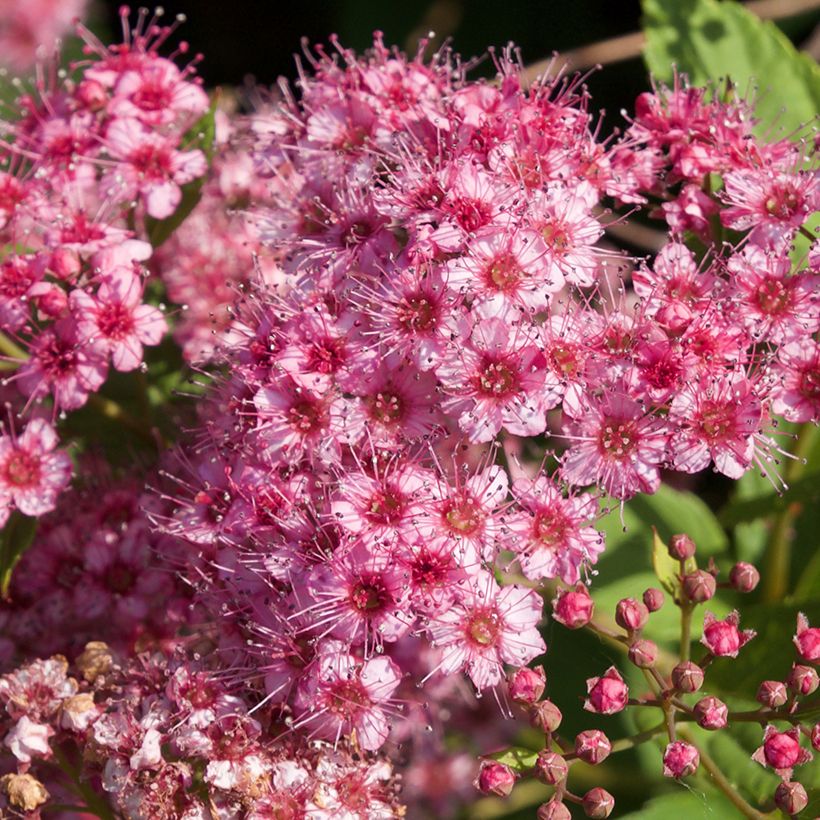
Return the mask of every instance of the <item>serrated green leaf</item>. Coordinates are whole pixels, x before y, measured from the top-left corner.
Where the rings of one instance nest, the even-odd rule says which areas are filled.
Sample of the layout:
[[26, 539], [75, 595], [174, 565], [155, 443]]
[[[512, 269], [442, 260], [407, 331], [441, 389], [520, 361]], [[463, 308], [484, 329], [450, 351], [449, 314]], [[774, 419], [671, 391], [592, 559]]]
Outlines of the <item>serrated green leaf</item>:
[[537, 752], [525, 747], [513, 746], [506, 750], [492, 756], [494, 760], [505, 764], [514, 770], [521, 773], [531, 771], [535, 764], [539, 752]]
[[[655, 573], [663, 589], [672, 596], [673, 600], [682, 600], [682, 593], [680, 577], [682, 572], [680, 562], [674, 559], [669, 553], [667, 544], [660, 537], [657, 529], [653, 525], [652, 562]], [[693, 556], [685, 561], [683, 569], [684, 574], [694, 572], [697, 568], [696, 560]]]
[[11, 515], [0, 533], [0, 597], [7, 598], [13, 570], [25, 551], [33, 541], [37, 528], [37, 519], [24, 515], [18, 511], [14, 511]]
[[646, 35], [644, 58], [654, 76], [665, 82], [673, 80], [674, 68], [687, 75], [693, 85], [705, 85], [728, 77], [743, 95], [748, 89], [757, 90], [755, 113], [761, 121], [760, 130], [766, 132], [775, 124], [787, 134], [810, 122], [820, 109], [820, 69], [813, 59], [797, 51], [785, 35], [771, 22], [761, 20], [738, 3], [713, 0], [642, 0], [644, 30]]

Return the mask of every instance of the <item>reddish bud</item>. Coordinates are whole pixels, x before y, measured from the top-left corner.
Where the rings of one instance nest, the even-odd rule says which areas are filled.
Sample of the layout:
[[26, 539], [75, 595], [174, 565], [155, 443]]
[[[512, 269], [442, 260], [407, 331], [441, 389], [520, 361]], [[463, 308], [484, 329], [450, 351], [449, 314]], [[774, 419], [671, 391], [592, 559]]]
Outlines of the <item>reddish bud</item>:
[[697, 702], [694, 707], [694, 713], [696, 717], [698, 725], [707, 730], [715, 730], [724, 728], [727, 724], [728, 720], [728, 706], [716, 697], [708, 696]]
[[820, 663], [820, 627], [810, 627], [806, 617], [803, 613], [799, 613], [797, 620], [797, 630], [794, 638], [794, 642], [798, 652], [803, 659], [812, 663]]
[[785, 704], [788, 698], [788, 694], [786, 686], [783, 682], [767, 680], [762, 682], [758, 689], [756, 697], [757, 701], [768, 708], [775, 709]]
[[787, 680], [787, 687], [796, 695], [809, 695], [815, 692], [820, 684], [820, 679], [817, 672], [809, 666], [794, 664]]
[[485, 760], [481, 762], [481, 767], [477, 778], [474, 784], [478, 790], [487, 795], [492, 794], [503, 798], [510, 794], [515, 783], [516, 775], [510, 767], [498, 761]]
[[522, 705], [531, 705], [537, 702], [543, 695], [546, 683], [546, 677], [542, 665], [534, 668], [523, 667], [515, 670], [509, 677], [509, 693], [513, 701]]
[[737, 611], [733, 611], [724, 620], [717, 620], [713, 613], [706, 611], [704, 618], [704, 629], [701, 642], [715, 657], [736, 657], [740, 648], [757, 634], [752, 630], [745, 630], [741, 632], [738, 627], [739, 617]]
[[601, 714], [613, 714], [623, 710], [627, 704], [628, 696], [628, 687], [616, 668], [612, 666], [605, 672], [603, 676], [587, 679], [588, 696], [584, 703], [584, 709]]
[[75, 93], [76, 100], [84, 107], [92, 111], [98, 111], [105, 107], [108, 100], [108, 96], [105, 87], [96, 80], [86, 79], [79, 84]]
[[820, 751], [820, 722], [814, 725], [811, 733], [810, 738], [811, 743], [814, 749]]
[[699, 690], [703, 684], [704, 678], [704, 673], [700, 666], [692, 662], [681, 662], [672, 669], [671, 678], [674, 687], [681, 692], [691, 693]]
[[799, 741], [799, 730], [795, 727], [782, 732], [778, 731], [774, 726], [768, 725], [765, 732], [762, 746], [758, 748], [752, 756], [753, 759], [762, 765], [767, 766], [773, 769], [784, 778], [790, 777], [793, 766], [807, 762], [812, 757], [807, 750], [801, 748]]
[[50, 268], [58, 278], [67, 280], [76, 276], [81, 271], [81, 263], [77, 253], [61, 247], [52, 254], [49, 266]]
[[656, 663], [658, 652], [658, 646], [653, 642], [646, 639], [640, 639], [632, 643], [629, 648], [628, 653], [629, 660], [634, 664], [640, 668], [651, 668]]
[[615, 801], [613, 796], [605, 790], [599, 787], [595, 787], [587, 792], [584, 796], [582, 802], [582, 807], [587, 817], [600, 819], [609, 817], [614, 807]]
[[543, 700], [533, 705], [530, 710], [530, 721], [533, 726], [546, 733], [550, 733], [556, 731], [560, 725], [562, 720], [562, 714], [560, 710], [554, 703], [549, 700]]
[[644, 604], [650, 613], [660, 610], [664, 603], [665, 597], [662, 591], [656, 588], [648, 588], [643, 594], [642, 599]]
[[669, 554], [676, 560], [684, 561], [694, 556], [696, 551], [696, 546], [694, 542], [688, 535], [682, 534], [676, 534], [671, 537], [668, 547]]
[[716, 589], [716, 581], [713, 575], [706, 571], [702, 570], [698, 570], [683, 577], [682, 582], [682, 590], [686, 599], [695, 603], [702, 603], [709, 600], [714, 596]]
[[795, 815], [802, 811], [808, 804], [808, 796], [804, 787], [799, 782], [794, 782], [784, 781], [779, 784], [776, 789], [774, 798], [776, 806], [788, 815]]
[[575, 753], [580, 760], [592, 765], [596, 765], [602, 762], [608, 757], [611, 752], [611, 743], [605, 734], [599, 730], [587, 730], [578, 734], [575, 739]]
[[730, 572], [729, 579], [730, 583], [735, 590], [742, 593], [748, 593], [754, 590], [758, 586], [760, 579], [760, 575], [757, 569], [751, 564], [744, 562], [738, 562], [732, 568]]
[[642, 629], [648, 620], [649, 612], [646, 606], [642, 603], [632, 598], [626, 598], [619, 601], [616, 607], [615, 620], [620, 627], [628, 631], [636, 631]]
[[561, 802], [557, 800], [552, 800], [547, 803], [541, 805], [536, 812], [536, 816], [537, 820], [571, 820], [571, 814], [568, 808]]
[[566, 778], [568, 771], [568, 764], [560, 754], [546, 750], [542, 750], [538, 755], [534, 768], [536, 776], [545, 783], [549, 785], [555, 785], [561, 782]]
[[678, 779], [691, 775], [697, 770], [700, 761], [697, 749], [691, 744], [680, 741], [675, 741], [667, 745], [663, 758], [663, 776], [672, 777]]
[[575, 629], [585, 626], [591, 620], [594, 608], [594, 604], [585, 586], [579, 583], [574, 590], [560, 590], [552, 603], [554, 619], [568, 628]]

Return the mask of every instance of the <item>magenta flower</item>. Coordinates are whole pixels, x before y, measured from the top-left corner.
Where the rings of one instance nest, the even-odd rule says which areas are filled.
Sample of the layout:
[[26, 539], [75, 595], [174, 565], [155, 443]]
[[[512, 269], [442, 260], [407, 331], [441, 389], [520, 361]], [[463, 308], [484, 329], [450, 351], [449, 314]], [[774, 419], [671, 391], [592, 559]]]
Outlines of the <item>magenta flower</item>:
[[58, 495], [69, 483], [72, 470], [70, 457], [62, 451], [55, 451], [59, 439], [54, 429], [42, 419], [32, 419], [20, 436], [0, 435], [0, 526], [5, 523], [14, 508], [29, 516], [39, 516], [54, 509]]

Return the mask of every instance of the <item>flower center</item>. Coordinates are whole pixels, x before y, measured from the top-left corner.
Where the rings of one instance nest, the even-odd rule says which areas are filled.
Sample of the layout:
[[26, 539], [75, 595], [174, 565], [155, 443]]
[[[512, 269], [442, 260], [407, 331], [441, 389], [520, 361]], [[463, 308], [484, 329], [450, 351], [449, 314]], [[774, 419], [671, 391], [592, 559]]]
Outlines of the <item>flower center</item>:
[[395, 524], [401, 520], [405, 507], [405, 499], [403, 494], [392, 488], [386, 488], [376, 492], [371, 498], [368, 514], [371, 519], [384, 524]]
[[394, 424], [402, 418], [404, 410], [404, 403], [402, 399], [398, 394], [384, 391], [378, 393], [370, 399], [370, 413], [372, 418], [376, 421], [386, 425]]
[[767, 279], [758, 288], [756, 293], [758, 305], [763, 313], [772, 314], [781, 312], [787, 307], [789, 300], [789, 292], [784, 283], [777, 279]]
[[438, 322], [434, 305], [422, 295], [417, 295], [403, 298], [397, 307], [397, 321], [402, 328], [409, 332], [419, 332], [433, 329]]
[[289, 420], [293, 428], [302, 433], [308, 433], [314, 431], [322, 426], [323, 418], [323, 413], [322, 408], [319, 403], [305, 400], [298, 402], [288, 409], [288, 414]]
[[354, 608], [363, 613], [371, 613], [383, 609], [391, 597], [382, 580], [375, 576], [362, 580], [355, 584], [350, 594], [350, 600]]
[[458, 224], [467, 232], [474, 232], [489, 222], [491, 218], [491, 210], [489, 205], [483, 201], [465, 198], [459, 198], [453, 203], [452, 212]]
[[156, 181], [164, 180], [171, 175], [171, 166], [169, 153], [165, 150], [153, 145], [142, 145], [130, 155], [129, 161], [146, 179]]
[[483, 367], [478, 377], [478, 388], [480, 393], [495, 398], [499, 398], [519, 393], [519, 380], [517, 371], [506, 362], [494, 360], [485, 360]]
[[481, 647], [487, 647], [492, 645], [496, 642], [500, 629], [498, 616], [496, 612], [492, 610], [486, 609], [473, 613], [470, 617], [467, 623], [467, 638]]
[[482, 523], [483, 517], [479, 507], [473, 499], [468, 496], [463, 496], [460, 498], [452, 500], [445, 507], [443, 516], [449, 528], [458, 534], [469, 535], [478, 530]]
[[24, 451], [15, 451], [7, 461], [5, 467], [6, 480], [11, 484], [17, 487], [28, 487], [35, 486], [40, 479], [41, 471], [39, 459]]
[[805, 397], [814, 400], [820, 399], [820, 368], [806, 369], [801, 375], [799, 391]]
[[553, 550], [563, 546], [568, 526], [568, 522], [560, 512], [553, 510], [543, 510], [536, 514], [533, 524], [533, 534], [536, 540], [545, 548]]
[[507, 254], [495, 258], [487, 267], [485, 273], [486, 278], [489, 285], [501, 291], [511, 290], [517, 285], [520, 280], [522, 272], [515, 257], [511, 254]]
[[725, 404], [708, 403], [701, 411], [701, 428], [705, 436], [712, 441], [716, 441], [731, 435], [734, 431], [735, 425], [735, 418], [733, 408]]
[[781, 219], [789, 219], [797, 210], [801, 203], [801, 198], [798, 191], [791, 185], [788, 184], [774, 187], [765, 203], [765, 209], [767, 213], [774, 217]]
[[111, 339], [121, 339], [127, 336], [133, 331], [134, 325], [132, 315], [124, 305], [116, 304], [106, 305], [104, 309], [99, 312], [97, 319], [97, 325], [104, 336]]
[[637, 438], [634, 423], [616, 419], [606, 421], [601, 430], [599, 437], [600, 450], [604, 455], [618, 459], [623, 459], [629, 456], [635, 449], [637, 442]]

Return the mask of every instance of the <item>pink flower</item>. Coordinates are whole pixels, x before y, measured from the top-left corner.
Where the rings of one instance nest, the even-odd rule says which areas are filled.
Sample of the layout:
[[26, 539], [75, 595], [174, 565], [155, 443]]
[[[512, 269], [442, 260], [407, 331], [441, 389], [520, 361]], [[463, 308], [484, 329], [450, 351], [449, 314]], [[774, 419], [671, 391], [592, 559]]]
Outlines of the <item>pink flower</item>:
[[58, 442], [57, 434], [51, 426], [42, 419], [32, 419], [20, 436], [0, 435], [0, 526], [6, 521], [12, 509], [17, 509], [26, 515], [39, 516], [54, 509], [58, 495], [69, 483], [72, 471], [70, 458], [62, 451], [54, 452]]
[[794, 765], [804, 764], [812, 759], [811, 753], [800, 746], [800, 733], [798, 727], [793, 727], [783, 732], [778, 731], [774, 726], [768, 724], [764, 733], [763, 744], [752, 754], [752, 759], [764, 766], [771, 768], [780, 776], [785, 779], [790, 779]]
[[547, 649], [536, 627], [541, 617], [542, 604], [537, 592], [515, 586], [499, 587], [489, 573], [482, 573], [462, 588], [460, 598], [446, 611], [433, 618], [428, 626], [432, 645], [441, 649], [442, 658], [435, 670], [448, 674], [464, 669], [479, 691], [499, 684], [503, 678], [503, 662], [518, 666], [526, 664]]
[[809, 622], [804, 614], [799, 613], [797, 620], [797, 629], [794, 638], [794, 642], [798, 652], [803, 659], [813, 663], [820, 663], [820, 627], [810, 627]]
[[331, 641], [324, 644], [316, 666], [305, 677], [297, 692], [296, 703], [299, 713], [297, 725], [331, 741], [354, 733], [362, 748], [368, 751], [375, 751], [383, 745], [389, 733], [389, 725], [385, 712], [385, 706], [401, 681], [400, 670], [388, 657], [374, 657], [364, 661], [357, 660], [340, 642]]
[[588, 696], [584, 703], [584, 709], [600, 714], [609, 715], [622, 711], [627, 706], [628, 688], [621, 675], [615, 667], [611, 666], [601, 677], [595, 677], [587, 680]]
[[668, 743], [663, 758], [663, 776], [679, 779], [694, 774], [698, 767], [700, 761], [698, 749], [689, 743], [679, 741]]
[[33, 758], [45, 758], [51, 755], [49, 740], [55, 733], [54, 729], [50, 726], [37, 723], [24, 716], [22, 716], [4, 738], [4, 743], [20, 763], [30, 763]]
[[820, 419], [820, 344], [808, 337], [790, 342], [779, 347], [776, 361], [772, 367], [772, 375], [775, 380], [772, 390], [772, 411], [793, 422], [815, 421]]
[[108, 172], [104, 183], [112, 193], [121, 198], [142, 198], [147, 214], [157, 219], [165, 219], [174, 213], [182, 197], [180, 186], [186, 184], [203, 175], [207, 169], [207, 160], [201, 150], [178, 151], [174, 140], [147, 129], [136, 119], [116, 119], [107, 130], [107, 145], [112, 156], [119, 161], [115, 170]]
[[544, 475], [533, 481], [519, 480], [514, 483], [513, 493], [523, 511], [508, 517], [506, 523], [511, 533], [508, 543], [510, 548], [518, 554], [522, 572], [531, 579], [560, 577], [566, 584], [576, 584], [580, 578], [580, 567], [595, 564], [604, 547], [603, 535], [587, 524], [598, 515], [598, 500], [591, 495], [564, 496], [559, 488]]
[[738, 628], [739, 614], [735, 610], [723, 620], [717, 620], [713, 614], [707, 611], [704, 615], [704, 627], [701, 642], [712, 654], [718, 657], [736, 657], [740, 648], [755, 636], [756, 632], [752, 630], [745, 630], [741, 632]]
[[78, 288], [72, 291], [70, 299], [71, 307], [78, 319], [79, 333], [91, 342], [101, 342], [109, 351], [115, 368], [120, 371], [129, 371], [137, 368], [143, 361], [143, 345], [157, 345], [168, 328], [165, 319], [157, 308], [142, 303], [143, 295], [141, 281], [132, 273], [122, 268], [107, 274], [95, 297]]

